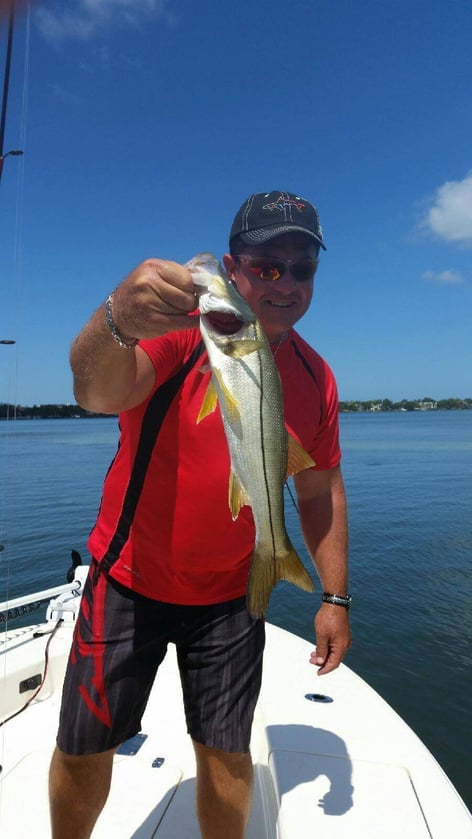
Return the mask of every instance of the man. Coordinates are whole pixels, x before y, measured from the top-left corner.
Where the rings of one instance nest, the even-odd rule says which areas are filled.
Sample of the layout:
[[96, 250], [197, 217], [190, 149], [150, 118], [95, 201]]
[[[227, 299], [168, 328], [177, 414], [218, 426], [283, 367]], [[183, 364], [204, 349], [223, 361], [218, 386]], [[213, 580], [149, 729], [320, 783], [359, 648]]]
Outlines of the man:
[[[254, 541], [254, 523], [248, 506], [233, 523], [227, 502], [229, 459], [219, 412], [196, 424], [209, 376], [198, 326], [195, 291], [189, 271], [176, 263], [151, 258], [138, 266], [96, 312], [73, 344], [71, 355], [76, 399], [92, 412], [120, 413], [121, 445], [106, 477], [100, 511], [88, 545], [94, 558], [84, 596], [65, 683], [58, 742], [51, 766], [50, 784], [53, 839], [87, 839], [107, 798], [115, 747], [138, 731], [150, 687], [169, 640], [176, 643], [183, 684], [187, 724], [194, 744], [197, 767], [197, 811], [203, 839], [243, 839], [252, 796], [252, 766], [249, 751], [250, 730], [261, 679], [264, 622], [248, 615], [244, 597]], [[230, 234], [230, 252], [223, 257], [226, 270], [263, 324], [272, 347], [282, 381], [286, 422], [315, 460], [316, 466], [297, 474], [295, 482], [303, 535], [323, 586], [323, 600], [315, 619], [317, 646], [311, 658], [320, 675], [337, 668], [349, 644], [346, 504], [340, 467], [336, 387], [330, 368], [292, 329], [310, 305], [320, 247], [325, 249], [316, 208], [291, 192], [251, 195], [237, 213]]]

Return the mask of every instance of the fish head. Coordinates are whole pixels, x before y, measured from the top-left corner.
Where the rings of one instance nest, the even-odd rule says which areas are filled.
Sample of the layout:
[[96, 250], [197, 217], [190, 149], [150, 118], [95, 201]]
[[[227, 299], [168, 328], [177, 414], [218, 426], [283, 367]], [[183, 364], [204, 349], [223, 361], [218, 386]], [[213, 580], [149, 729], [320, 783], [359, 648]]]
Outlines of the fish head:
[[262, 329], [253, 311], [238, 291], [236, 287], [229, 279], [224, 269], [214, 255], [210, 253], [201, 253], [185, 264], [191, 274], [199, 301], [201, 330], [204, 338], [206, 337], [218, 346], [224, 352], [230, 353], [231, 341], [234, 339], [239, 341], [260, 339], [260, 333]]

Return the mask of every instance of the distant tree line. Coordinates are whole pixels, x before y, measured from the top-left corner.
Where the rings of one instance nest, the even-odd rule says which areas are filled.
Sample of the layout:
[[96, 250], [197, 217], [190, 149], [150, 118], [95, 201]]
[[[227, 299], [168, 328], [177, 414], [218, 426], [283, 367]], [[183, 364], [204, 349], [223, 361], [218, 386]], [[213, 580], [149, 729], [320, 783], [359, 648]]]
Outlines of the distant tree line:
[[48, 404], [29, 406], [13, 405], [6, 403], [0, 403], [0, 419], [52, 419], [75, 418], [88, 418], [106, 415], [92, 413], [85, 410], [76, 404]]
[[[360, 401], [340, 401], [338, 409], [342, 412], [378, 412], [434, 410], [464, 410], [472, 407], [472, 398], [461, 399], [457, 398], [434, 400], [428, 397], [422, 399], [394, 402], [388, 399]], [[53, 419], [76, 418], [91, 418], [107, 415], [92, 413], [85, 410], [76, 404], [49, 404], [29, 406], [13, 405], [6, 403], [0, 403], [0, 419]]]
[[440, 410], [465, 410], [472, 407], [472, 398], [461, 399], [457, 398], [452, 398], [439, 400], [435, 400], [430, 397], [424, 397], [423, 399], [413, 400], [402, 400], [398, 402], [394, 402], [388, 399], [371, 400], [363, 401], [340, 401], [339, 406], [339, 410], [343, 412], [361, 412], [365, 411], [372, 412], [413, 411]]

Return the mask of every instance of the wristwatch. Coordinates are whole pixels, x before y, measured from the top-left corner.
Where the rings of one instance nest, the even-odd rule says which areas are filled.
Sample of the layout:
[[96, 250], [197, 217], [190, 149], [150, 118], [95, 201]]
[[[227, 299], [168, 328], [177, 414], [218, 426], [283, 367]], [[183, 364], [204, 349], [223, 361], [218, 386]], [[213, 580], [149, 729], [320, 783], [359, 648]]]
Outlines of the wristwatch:
[[323, 592], [322, 597], [322, 601], [334, 605], [342, 606], [348, 610], [350, 609], [352, 599], [351, 595], [343, 596], [326, 592]]

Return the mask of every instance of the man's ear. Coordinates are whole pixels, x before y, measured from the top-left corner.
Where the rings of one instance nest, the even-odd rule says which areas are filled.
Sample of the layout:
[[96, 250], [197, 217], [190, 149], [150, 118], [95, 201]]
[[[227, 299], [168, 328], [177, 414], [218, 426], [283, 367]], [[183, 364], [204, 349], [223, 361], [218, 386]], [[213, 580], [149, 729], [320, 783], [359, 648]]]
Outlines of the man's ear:
[[230, 279], [234, 279], [234, 273], [236, 262], [231, 254], [225, 254], [222, 259], [225, 269], [227, 274]]

